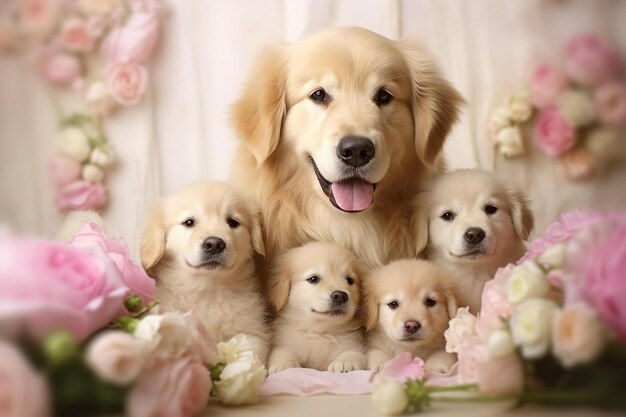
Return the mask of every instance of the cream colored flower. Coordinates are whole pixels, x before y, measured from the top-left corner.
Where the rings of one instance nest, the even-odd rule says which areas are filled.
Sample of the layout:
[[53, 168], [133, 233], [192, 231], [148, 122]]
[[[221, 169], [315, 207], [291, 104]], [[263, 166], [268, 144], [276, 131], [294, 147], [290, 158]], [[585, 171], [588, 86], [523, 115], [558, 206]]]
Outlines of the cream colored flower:
[[147, 344], [149, 351], [154, 354], [157, 358], [164, 359], [180, 357], [188, 348], [191, 342], [191, 333], [187, 326], [185, 319], [179, 313], [166, 313], [162, 315], [150, 315], [142, 319], [139, 323], [134, 333], [136, 338], [143, 341]]
[[530, 100], [530, 94], [527, 92], [518, 92], [520, 93], [513, 94], [508, 97], [505, 103], [505, 107], [507, 110], [508, 115], [510, 119], [516, 122], [525, 122], [532, 116], [533, 110]]
[[525, 301], [516, 307], [511, 318], [510, 322], [512, 337], [515, 344], [521, 347], [523, 357], [527, 359], [538, 359], [547, 353], [550, 343], [552, 322], [558, 308], [554, 302], [545, 299], [537, 298], [533, 298]]
[[549, 269], [554, 269], [563, 266], [567, 257], [567, 245], [563, 243], [559, 243], [561, 244], [556, 244], [549, 248], [539, 257], [538, 261], [544, 268]]
[[514, 304], [518, 304], [528, 299], [538, 297], [543, 297], [547, 295], [550, 289], [550, 284], [541, 268], [533, 261], [527, 261], [522, 264], [514, 268], [507, 283], [507, 295], [510, 302]]
[[121, 385], [125, 385], [135, 380], [141, 371], [146, 359], [146, 347], [144, 343], [136, 339], [131, 335], [122, 331], [109, 331], [100, 334], [90, 342], [87, 348], [85, 358], [86, 363], [95, 373], [100, 378], [104, 381]]
[[85, 101], [90, 113], [96, 116], [103, 117], [109, 115], [115, 106], [115, 102], [109, 94], [106, 84], [102, 81], [96, 81], [89, 85], [85, 94]]
[[607, 329], [603, 322], [599, 319], [596, 312], [584, 304], [564, 307], [564, 310], [556, 314], [552, 331], [553, 351], [557, 359], [566, 367], [571, 367], [591, 362], [599, 356], [605, 348], [609, 334]]
[[63, 129], [60, 134], [60, 139], [58, 145], [58, 150], [65, 155], [78, 162], [84, 162], [89, 157], [91, 150], [88, 139], [82, 129], [71, 126]]
[[510, 332], [507, 330], [497, 330], [490, 335], [487, 342], [487, 351], [490, 357], [503, 357], [511, 354], [514, 350], [514, 344]]
[[107, 145], [102, 145], [104, 146], [99, 146], [93, 149], [89, 159], [91, 163], [101, 167], [107, 167], [111, 165], [115, 162], [115, 155], [112, 148]]
[[520, 155], [524, 153], [524, 148], [522, 138], [522, 133], [520, 128], [516, 126], [511, 126], [500, 129], [496, 135], [496, 143], [499, 147], [500, 152], [507, 158], [511, 158]]
[[511, 126], [512, 122], [509, 116], [508, 108], [502, 106], [495, 109], [491, 115], [489, 122], [489, 128], [492, 132], [497, 133], [500, 129]]
[[572, 126], [577, 127], [588, 125], [595, 119], [594, 105], [590, 97], [585, 92], [577, 90], [569, 90], [562, 94], [557, 99], [557, 106], [561, 114]]
[[448, 329], [444, 333], [446, 341], [446, 351], [450, 353], [458, 353], [460, 344], [462, 339], [475, 333], [475, 328], [477, 317], [470, 313], [468, 307], [458, 308], [455, 318], [450, 320]]
[[101, 168], [96, 165], [88, 163], [83, 166], [82, 171], [82, 178], [87, 181], [92, 182], [101, 182], [104, 177], [104, 173]]
[[398, 415], [404, 412], [408, 404], [408, 398], [404, 390], [403, 385], [393, 378], [386, 377], [382, 375], [379, 375], [374, 383], [371, 398], [378, 411], [386, 415]]

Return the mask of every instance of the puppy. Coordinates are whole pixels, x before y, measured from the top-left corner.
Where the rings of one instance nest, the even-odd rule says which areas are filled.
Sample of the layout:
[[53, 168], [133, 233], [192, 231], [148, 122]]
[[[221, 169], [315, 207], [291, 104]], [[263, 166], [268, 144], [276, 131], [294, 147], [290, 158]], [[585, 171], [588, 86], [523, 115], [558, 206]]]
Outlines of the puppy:
[[443, 276], [441, 270], [435, 264], [422, 260], [399, 260], [374, 270], [366, 279], [364, 285], [365, 301], [364, 305], [368, 347], [367, 359], [369, 369], [377, 370], [388, 360], [403, 352], [411, 352], [412, 356], [422, 358], [425, 362], [426, 371], [447, 372], [456, 360], [455, 355], [445, 352], [445, 343], [444, 332], [447, 328], [449, 320], [456, 315], [457, 304], [452, 283]]
[[[505, 185], [492, 174], [485, 171], [465, 169], [455, 171], [440, 177], [433, 182], [426, 198], [419, 200], [428, 202], [426, 208], [416, 211], [420, 217], [417, 221], [418, 229], [417, 234], [422, 240], [417, 247], [427, 247], [425, 253], [427, 257], [445, 269], [454, 279], [460, 298], [458, 303], [462, 306], [469, 306], [472, 312], [476, 313], [480, 310], [482, 290], [485, 282], [492, 279], [497, 269], [517, 260], [522, 256], [525, 250], [525, 241], [533, 229], [534, 219], [524, 192]], [[422, 237], [428, 236], [428, 242]]]
[[270, 301], [278, 313], [274, 326], [275, 335], [268, 365], [269, 374], [294, 367], [304, 367], [333, 372], [345, 372], [365, 368], [366, 362], [361, 322], [357, 317], [357, 307], [360, 301], [361, 268], [357, 259], [351, 252], [335, 244], [319, 242], [312, 242], [300, 247], [291, 249], [278, 258], [270, 283], [269, 293]]
[[264, 254], [259, 210], [251, 202], [241, 197], [228, 184], [212, 181], [200, 181], [189, 185], [155, 205], [141, 240], [141, 261], [148, 273], [157, 280], [157, 297], [164, 308], [181, 311], [191, 310], [207, 328], [212, 336], [221, 342], [243, 332], [251, 339], [260, 360], [266, 362], [269, 343], [265, 304], [262, 299], [253, 261], [253, 253]]

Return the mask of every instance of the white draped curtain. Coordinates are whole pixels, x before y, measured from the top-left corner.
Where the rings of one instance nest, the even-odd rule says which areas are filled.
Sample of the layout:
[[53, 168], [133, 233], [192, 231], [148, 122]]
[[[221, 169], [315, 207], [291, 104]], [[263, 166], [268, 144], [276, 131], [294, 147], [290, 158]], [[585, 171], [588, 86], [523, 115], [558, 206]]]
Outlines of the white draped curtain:
[[[230, 106], [240, 92], [256, 53], [266, 44], [278, 41], [293, 41], [324, 28], [343, 25], [361, 26], [392, 38], [413, 37], [431, 50], [449, 79], [467, 100], [461, 120], [450, 136], [445, 149], [450, 168], [475, 167], [492, 170], [528, 189], [537, 219], [538, 234], [563, 211], [579, 207], [609, 208], [626, 207], [626, 168], [621, 164], [600, 180], [574, 184], [562, 178], [554, 161], [535, 151], [527, 158], [507, 161], [495, 153], [485, 130], [490, 111], [510, 92], [526, 87], [533, 64], [544, 59], [559, 60], [566, 39], [581, 32], [593, 32], [614, 41], [626, 57], [626, 1], [507, 0], [240, 0], [234, 1], [166, 0], [167, 11], [158, 50], [150, 65], [150, 89], [140, 105], [120, 111], [106, 123], [106, 132], [118, 155], [118, 165], [107, 178], [111, 202], [103, 213], [108, 231], [124, 238], [136, 254], [139, 236], [148, 208], [157, 199], [190, 181], [203, 178], [227, 179], [237, 140], [228, 119]], [[56, 142], [58, 118], [48, 90], [23, 57], [0, 55], [0, 221], [21, 232], [53, 236], [63, 220], [53, 206], [55, 192], [46, 170]], [[76, 106], [70, 97], [58, 96], [57, 108], [67, 113]]]

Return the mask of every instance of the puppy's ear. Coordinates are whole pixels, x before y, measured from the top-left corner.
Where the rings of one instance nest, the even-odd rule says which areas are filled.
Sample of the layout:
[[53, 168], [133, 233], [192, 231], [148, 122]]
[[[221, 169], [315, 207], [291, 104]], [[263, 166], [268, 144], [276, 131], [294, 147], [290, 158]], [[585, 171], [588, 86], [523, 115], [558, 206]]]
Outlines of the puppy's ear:
[[418, 193], [414, 202], [414, 210], [412, 220], [411, 222], [413, 226], [415, 245], [415, 255], [418, 257], [424, 257], [427, 247], [429, 239], [429, 219], [430, 217], [428, 200], [429, 194], [425, 192]]
[[146, 271], [150, 274], [150, 270], [157, 264], [164, 254], [166, 239], [165, 222], [163, 210], [161, 204], [156, 204], [152, 210], [149, 216], [148, 222], [141, 237], [140, 250], [140, 254], [142, 265]]
[[457, 316], [456, 315], [458, 309], [458, 305], [457, 300], [455, 295], [451, 293], [449, 293], [446, 298], [446, 305], [448, 313], [450, 320]]
[[410, 40], [405, 39], [397, 41], [398, 48], [403, 54], [411, 75], [412, 87], [412, 102], [413, 120], [415, 131], [415, 145], [416, 153], [427, 167], [438, 171], [439, 165], [439, 159], [446, 137], [459, 116], [459, 106], [465, 102], [460, 94], [441, 76], [440, 72], [428, 54], [417, 44]]
[[379, 303], [377, 298], [374, 293], [373, 288], [373, 284], [371, 280], [376, 278], [370, 276], [365, 279], [371, 282], [366, 281], [363, 287], [364, 289], [364, 296], [362, 306], [362, 315], [363, 323], [365, 327], [366, 331], [370, 331], [375, 328], [378, 322], [379, 310]]
[[292, 270], [284, 258], [278, 258], [276, 262], [276, 266], [272, 272], [268, 284], [268, 297], [269, 301], [277, 313], [283, 308], [287, 302], [289, 295]]
[[287, 111], [286, 96], [286, 45], [276, 45], [263, 51], [256, 64], [241, 97], [235, 103], [232, 110], [232, 116], [235, 128], [249, 150], [254, 156], [259, 167], [273, 152], [278, 144], [284, 119]]
[[511, 206], [511, 217], [516, 233], [520, 239], [527, 240], [534, 226], [534, 216], [530, 208], [528, 199], [524, 191], [520, 189], [511, 189], [507, 191]]
[[262, 215], [260, 210], [255, 204], [251, 204], [251, 234], [251, 238], [252, 244], [254, 251], [263, 256], [265, 256], [265, 246], [263, 232], [263, 224]]

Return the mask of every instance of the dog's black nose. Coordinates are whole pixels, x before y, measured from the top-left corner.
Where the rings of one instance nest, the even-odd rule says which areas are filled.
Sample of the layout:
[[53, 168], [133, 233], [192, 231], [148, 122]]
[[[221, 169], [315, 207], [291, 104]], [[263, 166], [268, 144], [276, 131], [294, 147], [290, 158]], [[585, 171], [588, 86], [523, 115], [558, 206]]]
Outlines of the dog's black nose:
[[202, 244], [202, 248], [205, 252], [209, 254], [214, 255], [221, 253], [226, 247], [226, 243], [220, 238], [212, 236], [205, 239]]
[[476, 245], [483, 241], [485, 237], [485, 232], [483, 229], [476, 227], [472, 227], [467, 229], [464, 235], [464, 238], [467, 243]]
[[421, 325], [419, 322], [415, 321], [406, 321], [404, 325], [405, 331], [411, 334], [415, 333], [420, 329]]
[[375, 155], [375, 148], [373, 143], [367, 138], [358, 136], [346, 136], [340, 140], [337, 149], [337, 157], [346, 164], [356, 168], [367, 164]]
[[331, 293], [330, 297], [332, 301], [333, 304], [340, 305], [344, 303], [348, 300], [349, 297], [347, 293], [343, 291], [335, 291]]

